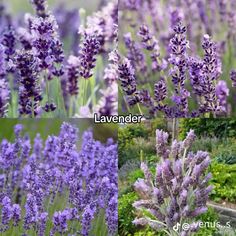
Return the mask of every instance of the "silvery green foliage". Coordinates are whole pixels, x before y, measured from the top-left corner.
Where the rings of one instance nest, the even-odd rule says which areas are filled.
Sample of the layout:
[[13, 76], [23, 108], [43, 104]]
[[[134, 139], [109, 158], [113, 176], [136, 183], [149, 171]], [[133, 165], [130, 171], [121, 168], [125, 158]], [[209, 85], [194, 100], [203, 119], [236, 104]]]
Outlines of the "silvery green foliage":
[[161, 130], [156, 130], [156, 142], [157, 154], [160, 159], [156, 166], [156, 171], [154, 175], [143, 161], [141, 164], [141, 168], [144, 173], [144, 179], [138, 179], [134, 185], [135, 191], [139, 194], [140, 200], [136, 201], [133, 205], [141, 214], [135, 219], [133, 223], [139, 225], [148, 226], [157, 231], [164, 231], [169, 235], [176, 235], [187, 236], [198, 230], [198, 224], [195, 217], [207, 211], [206, 203], [213, 186], [207, 185], [212, 175], [206, 171], [211, 161], [207, 152], [199, 151], [195, 153], [188, 151], [196, 138], [193, 129], [188, 133], [186, 139], [182, 141], [174, 140], [169, 147], [168, 142], [169, 134]]

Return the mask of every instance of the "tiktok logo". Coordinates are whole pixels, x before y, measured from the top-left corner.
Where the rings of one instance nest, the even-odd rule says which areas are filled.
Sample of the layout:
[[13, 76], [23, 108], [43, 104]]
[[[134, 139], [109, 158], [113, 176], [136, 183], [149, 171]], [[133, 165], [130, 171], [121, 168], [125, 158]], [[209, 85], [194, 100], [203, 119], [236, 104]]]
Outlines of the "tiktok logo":
[[173, 229], [175, 232], [179, 231], [180, 226], [181, 227], [180, 223], [177, 223], [174, 227], [173, 225]]

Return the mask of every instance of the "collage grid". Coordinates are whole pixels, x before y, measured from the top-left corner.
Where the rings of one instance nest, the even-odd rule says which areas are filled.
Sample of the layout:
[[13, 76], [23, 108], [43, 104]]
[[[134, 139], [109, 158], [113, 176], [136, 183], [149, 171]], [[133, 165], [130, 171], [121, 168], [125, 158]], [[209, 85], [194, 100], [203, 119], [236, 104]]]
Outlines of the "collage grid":
[[236, 0], [230, 0], [13, 0], [0, 0], [0, 236], [174, 236], [236, 236], [236, 109], [234, 105], [236, 100]]

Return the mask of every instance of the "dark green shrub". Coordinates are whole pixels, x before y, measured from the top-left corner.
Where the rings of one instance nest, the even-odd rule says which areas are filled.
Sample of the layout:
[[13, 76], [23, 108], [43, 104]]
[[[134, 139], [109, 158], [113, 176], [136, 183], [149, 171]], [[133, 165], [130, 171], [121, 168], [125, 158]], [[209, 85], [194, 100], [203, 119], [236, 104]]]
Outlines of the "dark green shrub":
[[228, 165], [219, 163], [213, 162], [210, 167], [210, 173], [211, 171], [213, 178], [212, 176], [211, 184], [215, 187], [212, 191], [210, 196], [214, 201], [218, 201], [225, 200], [236, 203], [236, 164], [232, 165]]
[[200, 150], [210, 152], [210, 153], [214, 150], [218, 149], [218, 147], [222, 142], [222, 140], [218, 138], [214, 137], [200, 137], [195, 140], [191, 148], [191, 151], [196, 152]]
[[127, 174], [125, 179], [119, 178], [119, 194], [121, 197], [124, 193], [125, 194], [129, 193], [133, 191], [133, 185], [135, 181], [139, 178], [143, 178], [144, 177], [143, 173], [139, 167], [138, 169], [131, 171]]
[[200, 118], [192, 118], [190, 119], [181, 119], [180, 122], [180, 138], [183, 139], [186, 135], [186, 134], [190, 129], [194, 130], [196, 135], [200, 137], [201, 136], [205, 136], [222, 138], [229, 137], [236, 137], [236, 119], [232, 119], [220, 118], [215, 119], [205, 118], [206, 119]]
[[230, 142], [219, 145], [216, 151], [214, 153], [213, 151], [213, 156], [217, 162], [227, 164], [236, 164], [236, 142], [235, 140], [231, 140]]
[[140, 168], [140, 161], [138, 160], [130, 160], [126, 162], [119, 170], [119, 180], [124, 181], [128, 178], [127, 177], [130, 173], [131, 172], [136, 170]]
[[138, 197], [135, 192], [131, 192], [122, 196], [119, 198], [118, 211], [119, 218], [118, 227], [119, 234], [120, 236], [124, 236], [133, 235], [136, 230], [136, 226], [131, 222], [135, 219], [134, 209], [132, 205], [137, 199], [138, 201]]
[[118, 144], [119, 164], [118, 162], [119, 169], [126, 161], [131, 160], [138, 159], [139, 161], [140, 155], [140, 154], [141, 149], [146, 157], [147, 157], [151, 155], [155, 155], [155, 133], [156, 129], [162, 129], [166, 130], [166, 121], [163, 119], [155, 119], [151, 122], [141, 122], [143, 123], [133, 125], [131, 124], [124, 126], [120, 127], [118, 133]]

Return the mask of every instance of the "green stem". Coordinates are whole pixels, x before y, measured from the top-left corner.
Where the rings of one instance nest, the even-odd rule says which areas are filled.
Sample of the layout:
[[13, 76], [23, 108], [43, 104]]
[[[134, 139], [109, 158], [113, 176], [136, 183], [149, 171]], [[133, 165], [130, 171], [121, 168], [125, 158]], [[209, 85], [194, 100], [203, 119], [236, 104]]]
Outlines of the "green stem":
[[87, 97], [88, 84], [88, 80], [90, 79], [84, 79], [84, 91], [83, 102], [83, 106], [85, 106], [86, 105]]
[[[127, 109], [130, 114], [131, 112], [130, 107], [129, 106], [125, 98], [124, 97], [125, 106], [126, 104], [126, 109]], [[120, 86], [118, 86], [119, 89], [121, 94], [123, 94], [123, 92]]]
[[137, 105], [140, 115], [143, 115], [141, 108], [138, 102]]

